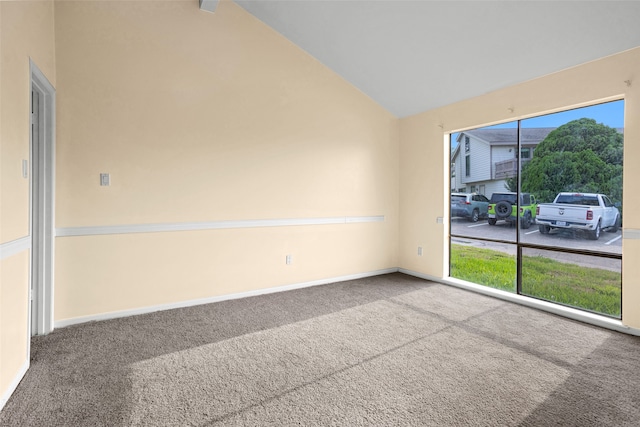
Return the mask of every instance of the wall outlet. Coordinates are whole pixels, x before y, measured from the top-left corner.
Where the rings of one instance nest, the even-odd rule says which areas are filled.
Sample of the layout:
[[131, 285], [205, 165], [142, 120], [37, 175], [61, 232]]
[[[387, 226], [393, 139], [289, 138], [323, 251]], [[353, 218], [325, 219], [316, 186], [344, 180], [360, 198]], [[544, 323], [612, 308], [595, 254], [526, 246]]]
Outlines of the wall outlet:
[[437, 217], [436, 219], [436, 223], [441, 224], [444, 222], [443, 219], [443, 217]]
[[292, 259], [291, 255], [286, 255], [286, 260], [285, 258], [286, 265], [290, 265], [292, 263]]
[[418, 256], [422, 256], [423, 254], [423, 249], [422, 247], [418, 247], [418, 252], [417, 250]]

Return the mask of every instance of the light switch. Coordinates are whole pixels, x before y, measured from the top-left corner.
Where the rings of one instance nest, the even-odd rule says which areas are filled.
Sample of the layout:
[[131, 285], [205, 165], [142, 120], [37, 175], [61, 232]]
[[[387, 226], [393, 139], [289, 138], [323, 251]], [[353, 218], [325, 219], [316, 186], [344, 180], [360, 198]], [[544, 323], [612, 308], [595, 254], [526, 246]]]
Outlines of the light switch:
[[28, 177], [28, 161], [26, 160], [22, 160], [22, 172], [23, 178], [27, 179]]
[[100, 185], [103, 186], [110, 186], [110, 174], [108, 173], [101, 173], [100, 176]]

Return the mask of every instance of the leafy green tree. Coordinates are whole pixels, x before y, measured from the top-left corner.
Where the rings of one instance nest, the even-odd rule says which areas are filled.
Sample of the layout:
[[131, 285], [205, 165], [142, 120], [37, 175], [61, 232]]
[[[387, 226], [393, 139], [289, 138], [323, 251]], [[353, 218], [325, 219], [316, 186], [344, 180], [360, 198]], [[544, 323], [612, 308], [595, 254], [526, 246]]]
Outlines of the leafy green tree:
[[517, 192], [518, 183], [516, 177], [510, 177], [512, 178], [507, 178], [505, 179], [505, 183], [504, 185], [506, 190], [512, 192]]
[[592, 119], [584, 118], [564, 124], [553, 131], [535, 148], [533, 159], [522, 167], [522, 191], [535, 194], [540, 202], [551, 202], [557, 193], [564, 191], [603, 193], [609, 195], [614, 202], [622, 202], [622, 180], [623, 136], [615, 129], [599, 123]]

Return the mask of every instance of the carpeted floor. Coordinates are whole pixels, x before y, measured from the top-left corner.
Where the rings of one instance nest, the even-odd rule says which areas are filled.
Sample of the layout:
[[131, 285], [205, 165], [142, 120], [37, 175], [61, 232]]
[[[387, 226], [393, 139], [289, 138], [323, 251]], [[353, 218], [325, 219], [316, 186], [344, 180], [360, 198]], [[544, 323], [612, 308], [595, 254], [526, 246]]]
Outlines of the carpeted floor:
[[380, 426], [486, 426], [636, 426], [640, 424], [640, 338], [612, 332], [492, 298], [398, 274], [393, 274], [329, 285], [64, 328], [32, 341], [32, 366], [0, 415], [0, 426], [291, 426], [361, 425]]

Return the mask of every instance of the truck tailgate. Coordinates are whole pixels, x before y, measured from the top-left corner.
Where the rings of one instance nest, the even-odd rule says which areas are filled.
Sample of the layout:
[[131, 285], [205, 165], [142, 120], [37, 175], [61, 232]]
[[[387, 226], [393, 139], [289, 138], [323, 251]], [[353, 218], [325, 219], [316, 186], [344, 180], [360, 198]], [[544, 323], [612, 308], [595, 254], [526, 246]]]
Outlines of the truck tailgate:
[[539, 207], [538, 219], [548, 221], [556, 221], [557, 225], [561, 226], [568, 225], [565, 223], [574, 222], [578, 222], [587, 223], [587, 211], [592, 207], [581, 205], [559, 204], [541, 204]]

